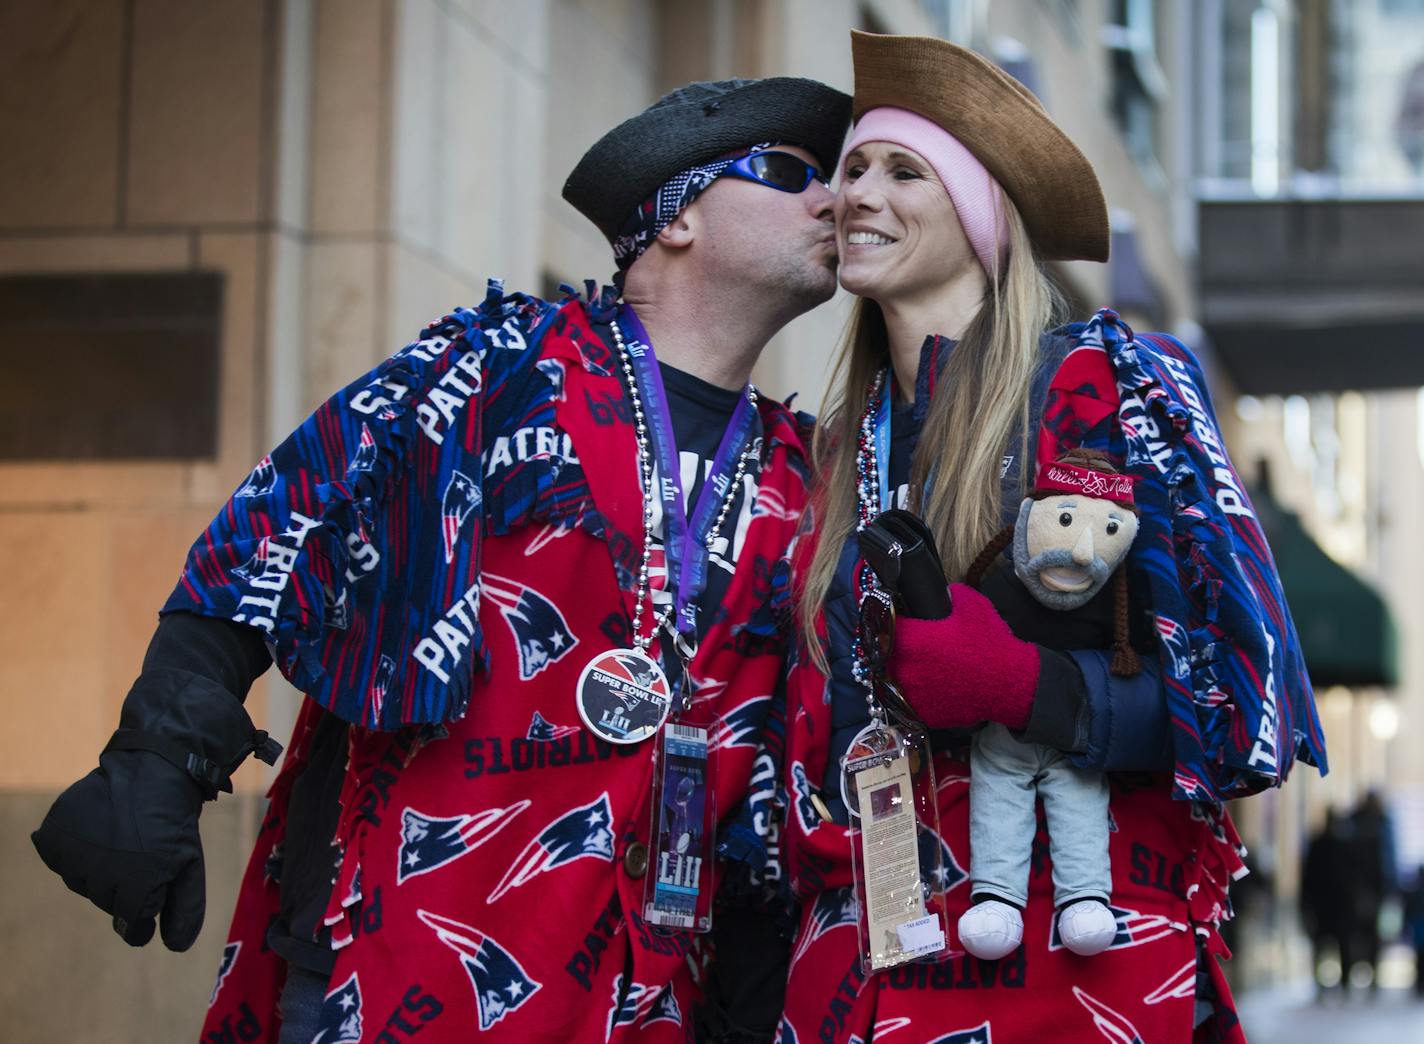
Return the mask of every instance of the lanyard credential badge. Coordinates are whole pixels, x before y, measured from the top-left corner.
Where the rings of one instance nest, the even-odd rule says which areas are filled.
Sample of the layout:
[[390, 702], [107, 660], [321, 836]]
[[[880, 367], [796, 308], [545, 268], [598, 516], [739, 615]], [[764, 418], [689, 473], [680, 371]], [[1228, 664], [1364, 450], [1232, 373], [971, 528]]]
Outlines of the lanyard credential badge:
[[650, 863], [645, 880], [643, 918], [647, 923], [665, 928], [705, 932], [711, 929], [712, 872], [717, 818], [711, 781], [710, 748], [707, 728], [673, 722], [661, 731], [651, 812]]
[[935, 791], [927, 741], [922, 731], [900, 726], [872, 723], [857, 736], [843, 761], [842, 793], [852, 817], [853, 876], [860, 909], [858, 921], [862, 960], [871, 973], [946, 950], [944, 895], [935, 885], [943, 880], [934, 803]]

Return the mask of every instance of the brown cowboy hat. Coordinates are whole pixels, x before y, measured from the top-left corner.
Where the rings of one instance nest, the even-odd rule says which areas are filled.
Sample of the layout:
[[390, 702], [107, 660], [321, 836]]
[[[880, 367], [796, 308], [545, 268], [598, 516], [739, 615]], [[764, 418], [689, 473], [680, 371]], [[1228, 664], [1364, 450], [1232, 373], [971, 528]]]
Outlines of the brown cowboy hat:
[[937, 38], [872, 34], [853, 30], [851, 34], [855, 82], [853, 120], [875, 107], [890, 106], [909, 110], [933, 121], [957, 138], [985, 166], [1017, 206], [1039, 255], [1048, 259], [1106, 261], [1109, 255], [1110, 229], [1104, 195], [1092, 166], [1027, 88], [977, 53]]

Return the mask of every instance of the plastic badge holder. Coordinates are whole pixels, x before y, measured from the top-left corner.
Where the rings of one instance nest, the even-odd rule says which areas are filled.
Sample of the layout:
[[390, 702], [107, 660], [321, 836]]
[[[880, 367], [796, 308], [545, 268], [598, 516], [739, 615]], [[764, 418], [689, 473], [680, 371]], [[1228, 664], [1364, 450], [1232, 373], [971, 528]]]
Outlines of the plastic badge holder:
[[906, 723], [871, 724], [856, 737], [842, 762], [842, 790], [850, 818], [853, 876], [859, 907], [857, 925], [863, 969], [866, 974], [944, 953], [949, 935], [936, 788], [928, 739], [924, 731]]
[[643, 914], [645, 922], [665, 929], [704, 932], [711, 931], [716, 824], [714, 776], [707, 728], [671, 722], [663, 727], [656, 739], [648, 870], [645, 876]]

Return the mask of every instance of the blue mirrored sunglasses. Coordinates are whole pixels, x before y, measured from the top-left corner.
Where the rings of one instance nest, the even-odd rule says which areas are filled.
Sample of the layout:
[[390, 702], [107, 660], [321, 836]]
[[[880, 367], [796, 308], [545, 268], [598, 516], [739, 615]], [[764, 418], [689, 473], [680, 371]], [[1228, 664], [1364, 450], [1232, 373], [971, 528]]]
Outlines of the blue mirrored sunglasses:
[[734, 161], [723, 171], [723, 176], [733, 176], [765, 185], [784, 192], [793, 193], [803, 192], [814, 180], [828, 186], [828, 179], [813, 165], [790, 153], [774, 151], [763, 151], [750, 154]]

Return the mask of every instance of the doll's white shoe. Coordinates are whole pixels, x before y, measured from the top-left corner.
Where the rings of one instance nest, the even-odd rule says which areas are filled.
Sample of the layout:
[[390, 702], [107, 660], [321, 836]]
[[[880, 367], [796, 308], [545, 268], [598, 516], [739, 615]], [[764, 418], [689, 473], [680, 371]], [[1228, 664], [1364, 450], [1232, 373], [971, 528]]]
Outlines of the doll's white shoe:
[[1108, 906], [1097, 900], [1083, 900], [1071, 904], [1059, 914], [1059, 935], [1064, 945], [1075, 954], [1086, 956], [1098, 954], [1109, 947], [1117, 933], [1117, 921]]
[[1022, 942], [1023, 926], [1021, 913], [1013, 906], [998, 900], [990, 899], [972, 905], [958, 920], [958, 932], [961, 944], [967, 952], [976, 957], [987, 960], [1001, 959], [1016, 950]]

